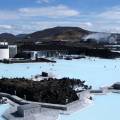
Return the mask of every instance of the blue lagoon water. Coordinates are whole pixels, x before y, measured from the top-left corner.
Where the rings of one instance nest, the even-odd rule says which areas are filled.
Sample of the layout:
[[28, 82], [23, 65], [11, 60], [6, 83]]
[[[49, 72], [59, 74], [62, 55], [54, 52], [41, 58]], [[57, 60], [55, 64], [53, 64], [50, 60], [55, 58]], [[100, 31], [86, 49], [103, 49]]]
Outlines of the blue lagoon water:
[[[1, 105], [0, 106], [0, 116], [2, 116], [5, 112], [8, 108], [9, 110], [10, 105], [8, 104], [3, 104]], [[0, 117], [0, 120], [6, 120], [4, 118]]]
[[88, 84], [92, 85], [94, 88], [112, 84], [115, 82], [120, 81], [119, 79], [120, 69], [120, 61], [119, 59], [115, 60], [110, 60], [94, 58], [87, 58], [85, 59], [68, 61], [64, 60], [57, 60], [57, 63], [39, 63], [15, 64], [0, 64], [0, 77], [23, 77], [30, 78], [32, 74], [33, 75], [39, 74], [43, 71], [45, 71], [55, 75], [57, 77], [63, 77], [78, 78], [82, 80], [86, 80]]
[[[0, 64], [0, 77], [22, 77], [31, 78], [31, 75], [33, 75], [39, 74], [43, 71], [48, 72], [55, 75], [55, 76], [59, 78], [63, 77], [78, 78], [82, 80], [86, 80], [88, 84], [93, 86], [93, 88], [99, 88], [99, 87], [113, 84], [115, 82], [120, 82], [120, 59], [116, 59], [112, 60], [95, 58], [84, 58], [86, 59], [74, 60], [70, 61], [62, 60], [57, 60], [57, 63], [38, 63], [10, 64]], [[79, 111], [69, 116], [60, 116], [60, 120], [118, 120], [119, 118], [120, 98], [120, 94], [109, 94], [105, 96], [94, 96], [94, 104], [85, 109], [81, 111]], [[0, 111], [2, 110], [0, 106]]]
[[120, 113], [120, 109], [119, 111], [120, 105], [120, 95], [116, 94], [107, 94], [109, 95], [101, 96], [96, 96], [94, 97], [94, 101], [93, 105], [89, 106], [89, 107], [84, 109], [81, 111], [79, 111], [71, 115], [67, 116], [68, 115], [64, 116], [59, 116], [59, 120], [119, 120], [120, 116], [119, 117]]

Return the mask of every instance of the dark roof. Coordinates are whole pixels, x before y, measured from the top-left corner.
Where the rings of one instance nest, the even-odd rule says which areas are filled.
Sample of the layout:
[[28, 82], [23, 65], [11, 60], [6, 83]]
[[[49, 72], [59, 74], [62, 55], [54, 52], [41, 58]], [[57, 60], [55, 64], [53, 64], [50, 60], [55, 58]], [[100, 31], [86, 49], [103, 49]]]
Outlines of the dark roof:
[[0, 45], [0, 49], [4, 49], [8, 48], [8, 45]]

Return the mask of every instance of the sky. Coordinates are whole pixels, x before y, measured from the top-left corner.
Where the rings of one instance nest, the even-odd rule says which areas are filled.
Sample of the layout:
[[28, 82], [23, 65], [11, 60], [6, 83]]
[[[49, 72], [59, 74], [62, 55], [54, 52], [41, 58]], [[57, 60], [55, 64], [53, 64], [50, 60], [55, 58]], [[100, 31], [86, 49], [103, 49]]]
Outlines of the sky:
[[29, 33], [48, 28], [50, 28], [58, 26], [67, 26], [80, 27], [89, 30], [93, 31], [108, 32], [115, 32], [120, 33], [120, 0], [0, 0], [0, 33], [4, 33], [4, 32], [16, 34]]

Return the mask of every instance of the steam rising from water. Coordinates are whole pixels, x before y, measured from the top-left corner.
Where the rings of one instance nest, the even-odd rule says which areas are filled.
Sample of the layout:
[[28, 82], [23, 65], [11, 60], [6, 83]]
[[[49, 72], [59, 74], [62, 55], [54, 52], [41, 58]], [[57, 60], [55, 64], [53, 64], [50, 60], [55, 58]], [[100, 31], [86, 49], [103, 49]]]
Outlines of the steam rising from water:
[[98, 43], [104, 42], [105, 43], [113, 44], [117, 44], [117, 36], [110, 33], [94, 33], [90, 34], [86, 36], [83, 38], [85, 42], [86, 41], [91, 40]]

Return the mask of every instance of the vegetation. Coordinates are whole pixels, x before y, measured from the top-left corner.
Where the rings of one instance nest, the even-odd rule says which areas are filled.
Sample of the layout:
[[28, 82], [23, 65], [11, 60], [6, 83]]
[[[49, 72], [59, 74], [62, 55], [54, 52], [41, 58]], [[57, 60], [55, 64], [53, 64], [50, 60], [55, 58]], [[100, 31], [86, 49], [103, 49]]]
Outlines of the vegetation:
[[86, 89], [90, 89], [90, 87], [86, 85], [85, 86], [85, 81], [82, 81], [78, 79], [71, 79], [67, 78], [57, 79], [50, 78], [47, 80], [38, 81], [34, 81], [23, 78], [16, 78], [10, 79], [6, 78], [2, 78], [1, 80], [0, 78], [0, 92], [2, 92], [14, 95], [14, 94], [18, 96], [27, 100], [41, 102], [51, 103], [56, 104], [66, 104], [74, 101], [79, 99], [74, 88], [77, 86], [81, 87], [83, 90]]
[[112, 85], [112, 88], [118, 90], [120, 90], [120, 83], [114, 83], [116, 84]]

